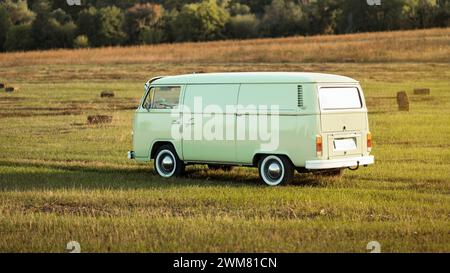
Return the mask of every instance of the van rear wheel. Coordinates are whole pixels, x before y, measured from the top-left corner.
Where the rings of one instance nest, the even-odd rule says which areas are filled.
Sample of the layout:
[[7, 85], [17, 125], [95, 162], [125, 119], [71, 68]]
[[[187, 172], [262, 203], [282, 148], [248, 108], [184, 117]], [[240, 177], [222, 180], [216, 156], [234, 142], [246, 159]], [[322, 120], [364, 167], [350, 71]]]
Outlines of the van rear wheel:
[[285, 183], [289, 183], [292, 179], [294, 175], [294, 169], [292, 164], [289, 159], [285, 156], [275, 155], [269, 155], [260, 159], [258, 166], [260, 178], [266, 185], [272, 186], [276, 186]]
[[157, 173], [163, 178], [167, 178], [175, 176], [179, 176], [183, 174], [185, 169], [185, 164], [179, 158], [173, 146], [169, 145], [164, 145], [157, 150], [156, 155], [154, 162], [154, 167]]

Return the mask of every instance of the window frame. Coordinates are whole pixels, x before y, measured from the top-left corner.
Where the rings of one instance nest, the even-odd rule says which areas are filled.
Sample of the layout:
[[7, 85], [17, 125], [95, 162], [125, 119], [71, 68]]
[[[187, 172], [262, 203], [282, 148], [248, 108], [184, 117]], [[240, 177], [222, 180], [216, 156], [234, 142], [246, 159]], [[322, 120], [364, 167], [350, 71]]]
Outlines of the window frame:
[[[142, 108], [150, 112], [151, 111], [171, 111], [174, 109], [179, 108], [181, 100], [182, 95], [182, 91], [183, 89], [181, 85], [152, 85], [154, 86], [150, 86], [145, 95], [141, 105]], [[153, 108], [155, 98], [154, 94], [157, 87], [168, 87], [172, 88], [176, 87], [180, 89], [179, 90], [178, 103], [176, 107], [163, 109], [159, 108]], [[148, 96], [152, 96], [151, 98], [150, 107], [146, 108], [144, 105], [148, 97]]]

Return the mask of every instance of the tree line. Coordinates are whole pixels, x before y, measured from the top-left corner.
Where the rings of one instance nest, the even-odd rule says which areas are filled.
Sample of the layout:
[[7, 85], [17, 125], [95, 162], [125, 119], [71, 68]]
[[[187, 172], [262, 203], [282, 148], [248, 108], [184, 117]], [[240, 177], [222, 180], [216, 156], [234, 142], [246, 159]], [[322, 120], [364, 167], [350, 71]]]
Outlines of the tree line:
[[369, 5], [375, 1], [359, 0], [152, 0], [148, 1], [128, 0], [80, 0], [81, 6], [69, 5], [67, 1], [55, 0], [0, 0], [0, 51], [11, 51], [58, 48], [76, 48], [192, 41], [205, 41], [223, 39], [240, 39], [266, 37], [281, 37], [293, 35], [335, 34], [361, 32], [437, 27], [448, 27], [450, 22], [450, 0], [380, 0], [381, 5]]

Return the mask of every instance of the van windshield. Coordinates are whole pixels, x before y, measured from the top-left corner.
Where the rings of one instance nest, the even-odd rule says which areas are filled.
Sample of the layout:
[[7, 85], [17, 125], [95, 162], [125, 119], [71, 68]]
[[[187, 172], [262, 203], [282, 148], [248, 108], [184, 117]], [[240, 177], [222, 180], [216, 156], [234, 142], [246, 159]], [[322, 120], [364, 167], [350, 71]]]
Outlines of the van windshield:
[[362, 103], [358, 88], [354, 87], [325, 87], [319, 89], [319, 96], [320, 106], [322, 110], [328, 110], [351, 109], [358, 109], [362, 108]]

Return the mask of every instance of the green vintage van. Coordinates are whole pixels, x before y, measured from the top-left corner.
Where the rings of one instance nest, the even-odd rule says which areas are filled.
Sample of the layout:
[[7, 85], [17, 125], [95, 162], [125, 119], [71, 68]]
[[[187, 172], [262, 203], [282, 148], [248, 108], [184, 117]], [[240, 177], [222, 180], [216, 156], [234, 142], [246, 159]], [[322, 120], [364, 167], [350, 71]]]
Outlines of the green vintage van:
[[228, 170], [233, 166], [251, 166], [258, 167], [261, 180], [266, 184], [273, 186], [285, 183], [292, 179], [295, 170], [299, 172], [320, 172], [330, 175], [340, 175], [345, 168], [355, 169], [374, 163], [374, 157], [370, 155], [372, 144], [372, 138], [369, 130], [367, 110], [362, 89], [356, 80], [342, 76], [317, 73], [269, 72], [256, 73], [212, 73], [171, 76], [154, 78], [145, 83], [145, 91], [134, 117], [133, 132], [133, 151], [128, 151], [128, 158], [140, 161], [154, 160], [155, 171], [162, 177], [169, 177], [182, 175], [187, 164], [206, 164], [213, 169], [220, 168]]

